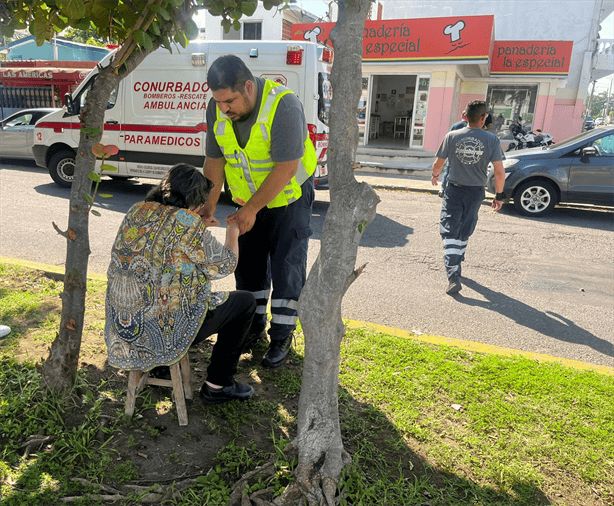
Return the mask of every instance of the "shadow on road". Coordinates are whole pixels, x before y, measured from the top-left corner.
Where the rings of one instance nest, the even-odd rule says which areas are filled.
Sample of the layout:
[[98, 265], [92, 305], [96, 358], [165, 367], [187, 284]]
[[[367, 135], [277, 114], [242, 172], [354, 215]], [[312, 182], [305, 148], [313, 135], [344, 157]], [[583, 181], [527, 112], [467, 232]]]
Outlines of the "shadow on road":
[[[414, 230], [413, 228], [401, 224], [378, 213], [373, 221], [364, 232], [360, 242], [360, 246], [371, 248], [375, 247], [382, 248], [388, 248], [401, 247], [407, 245], [409, 241], [408, 237], [413, 234]], [[320, 240], [322, 235], [324, 222], [330, 203], [327, 201], [320, 201], [316, 200], [313, 205], [312, 220], [311, 224], [314, 232], [311, 239]]]
[[482, 301], [466, 297], [460, 294], [455, 297], [458, 302], [471, 306], [480, 307], [494, 311], [505, 316], [519, 325], [529, 328], [549, 337], [574, 344], [585, 345], [605, 355], [614, 357], [614, 344], [598, 337], [578, 326], [571, 321], [556, 313], [539, 311], [530, 306], [499, 292], [494, 291], [472, 280], [463, 278], [463, 284], [469, 288], [484, 296], [488, 300]]

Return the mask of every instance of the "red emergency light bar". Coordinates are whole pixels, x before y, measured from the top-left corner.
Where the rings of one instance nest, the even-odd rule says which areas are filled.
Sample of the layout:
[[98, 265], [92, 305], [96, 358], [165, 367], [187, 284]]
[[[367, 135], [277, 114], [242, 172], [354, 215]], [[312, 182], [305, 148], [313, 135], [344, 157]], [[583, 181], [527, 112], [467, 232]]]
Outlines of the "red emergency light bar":
[[288, 46], [287, 50], [287, 54], [286, 63], [289, 65], [301, 65], [302, 63], [303, 49], [299, 46]]

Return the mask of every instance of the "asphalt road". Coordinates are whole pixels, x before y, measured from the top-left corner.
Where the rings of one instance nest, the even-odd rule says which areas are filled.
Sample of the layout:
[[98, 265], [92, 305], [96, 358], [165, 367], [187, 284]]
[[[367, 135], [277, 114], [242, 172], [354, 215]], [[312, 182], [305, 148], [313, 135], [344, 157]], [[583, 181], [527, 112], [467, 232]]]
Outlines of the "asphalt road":
[[[365, 231], [358, 254], [358, 265], [368, 263], [365, 271], [348, 290], [343, 303], [343, 318], [365, 321], [412, 331], [500, 346], [614, 367], [614, 213], [610, 211], [563, 208], [542, 219], [522, 218], [508, 205], [498, 214], [490, 213], [487, 204], [482, 208], [476, 232], [470, 240], [463, 268], [464, 288], [456, 298], [447, 296], [438, 223], [441, 200], [432, 194], [403, 191], [378, 190], [381, 200], [376, 219]], [[30, 162], [0, 160], [0, 255], [47, 264], [62, 266], [65, 260], [65, 241], [52, 229], [52, 220], [62, 229], [66, 229], [70, 190], [57, 187], [46, 172]], [[100, 199], [101, 218], [90, 218], [90, 271], [104, 274], [108, 265], [111, 244], [124, 214], [132, 204], [142, 199], [155, 182], [150, 180], [103, 181], [100, 192], [114, 194], [112, 199]], [[323, 224], [328, 208], [329, 192], [316, 192], [313, 218], [314, 234], [310, 243], [309, 266], [313, 263], [318, 253]], [[233, 210], [229, 204], [219, 204], [217, 216], [221, 221]], [[233, 289], [233, 278], [218, 282], [219, 289]], [[222, 240], [224, 230], [215, 228], [214, 235]], [[358, 178], [372, 182], [377, 180], [361, 173]]]

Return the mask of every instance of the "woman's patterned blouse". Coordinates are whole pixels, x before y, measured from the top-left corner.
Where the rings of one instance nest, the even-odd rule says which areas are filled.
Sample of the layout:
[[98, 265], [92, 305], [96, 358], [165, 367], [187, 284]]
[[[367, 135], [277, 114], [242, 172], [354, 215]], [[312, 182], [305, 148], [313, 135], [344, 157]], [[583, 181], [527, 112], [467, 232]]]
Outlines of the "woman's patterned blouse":
[[234, 271], [237, 261], [236, 255], [212, 236], [195, 212], [152, 202], [139, 202], [131, 207], [120, 226], [112, 251], [111, 262], [107, 272], [106, 317], [104, 335], [108, 351], [109, 364], [122, 369], [147, 371], [158, 365], [172, 365], [184, 356], [203, 322], [208, 309], [213, 309], [227, 300], [228, 292], [211, 292], [211, 280], [223, 278]]

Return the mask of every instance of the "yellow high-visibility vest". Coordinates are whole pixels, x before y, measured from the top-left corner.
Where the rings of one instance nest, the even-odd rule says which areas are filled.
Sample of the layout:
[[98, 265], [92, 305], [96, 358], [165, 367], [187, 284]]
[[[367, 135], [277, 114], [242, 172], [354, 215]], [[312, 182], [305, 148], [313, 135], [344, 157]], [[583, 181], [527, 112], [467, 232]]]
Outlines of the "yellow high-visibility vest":
[[[236, 138], [232, 125], [232, 121], [217, 108], [217, 120], [214, 125], [214, 133], [219, 146], [225, 158], [225, 175], [234, 201], [240, 205], [245, 205], [258, 189], [275, 166], [275, 162], [271, 158], [271, 129], [276, 110], [281, 98], [292, 91], [274, 82], [265, 79], [262, 101], [257, 119], [251, 130], [250, 136], [245, 148], [241, 148]], [[305, 148], [305, 153], [299, 162], [299, 166], [296, 174], [288, 184], [266, 207], [272, 208], [285, 206], [299, 199], [302, 195], [301, 186], [315, 171], [317, 160], [315, 149], [308, 135], [304, 142]]]

